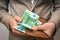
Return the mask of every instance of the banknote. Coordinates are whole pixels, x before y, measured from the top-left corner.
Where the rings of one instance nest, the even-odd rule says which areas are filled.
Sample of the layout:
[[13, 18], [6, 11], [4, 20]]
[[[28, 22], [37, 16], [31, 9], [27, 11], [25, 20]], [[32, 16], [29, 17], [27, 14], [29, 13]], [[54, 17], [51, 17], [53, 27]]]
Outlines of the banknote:
[[23, 21], [22, 25], [26, 25], [24, 26], [30, 29], [32, 29], [33, 26], [35, 26], [35, 23], [36, 25], [38, 18], [39, 20], [39, 16], [36, 14], [28, 10], [27, 9], [24, 13], [24, 15], [22, 17]]
[[28, 10], [25, 10], [24, 15], [23, 13], [22, 20], [24, 20], [20, 23], [18, 23], [18, 27], [16, 29], [22, 32], [25, 32], [26, 30], [26, 28], [31, 29], [34, 27], [42, 24], [43, 23], [38, 20], [39, 18], [39, 16], [35, 13], [32, 12]]

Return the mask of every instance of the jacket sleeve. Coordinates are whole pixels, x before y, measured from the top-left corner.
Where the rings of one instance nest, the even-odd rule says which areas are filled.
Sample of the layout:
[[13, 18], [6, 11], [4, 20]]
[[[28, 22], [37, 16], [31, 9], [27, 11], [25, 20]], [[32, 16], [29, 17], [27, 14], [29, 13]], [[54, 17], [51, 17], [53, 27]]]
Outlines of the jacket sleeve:
[[8, 7], [6, 6], [8, 6], [8, 2], [7, 1], [9, 0], [0, 0], [0, 22], [4, 24], [4, 26], [5, 24], [8, 29], [9, 27], [9, 19], [13, 17], [9, 15], [7, 9], [8, 11]]
[[53, 10], [52, 15], [49, 21], [50, 22], [54, 22], [56, 25], [56, 30], [58, 30], [60, 26], [60, 0], [54, 0], [53, 3]]

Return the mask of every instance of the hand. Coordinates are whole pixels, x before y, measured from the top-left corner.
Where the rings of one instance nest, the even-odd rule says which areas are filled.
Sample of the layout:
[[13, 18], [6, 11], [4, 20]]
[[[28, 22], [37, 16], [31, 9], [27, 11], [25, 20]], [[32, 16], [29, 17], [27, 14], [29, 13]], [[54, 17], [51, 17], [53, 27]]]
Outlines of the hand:
[[19, 26], [18, 25], [18, 22], [22, 22], [22, 19], [20, 17], [16, 16], [15, 17], [10, 19], [9, 21], [10, 27], [12, 31], [13, 34], [18, 35], [27, 35], [15, 29], [15, 27]]
[[48, 23], [46, 23], [40, 26], [37, 26], [32, 29], [36, 31], [37, 30], [41, 30], [46, 33], [50, 38], [53, 33], [55, 29], [55, 24], [52, 22]]

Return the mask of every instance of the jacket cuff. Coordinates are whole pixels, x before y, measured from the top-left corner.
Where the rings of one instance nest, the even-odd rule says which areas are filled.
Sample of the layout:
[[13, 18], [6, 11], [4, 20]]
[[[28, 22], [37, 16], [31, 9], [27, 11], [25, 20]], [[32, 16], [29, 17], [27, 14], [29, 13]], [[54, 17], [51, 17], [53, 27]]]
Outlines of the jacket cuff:
[[7, 12], [3, 11], [0, 12], [0, 18], [1, 16], [0, 20], [1, 19], [0, 21], [5, 25], [6, 25], [6, 26], [9, 30], [9, 22], [10, 18], [12, 18], [12, 16], [10, 16]]
[[56, 11], [55, 13], [54, 11], [49, 21], [47, 22], [53, 22], [55, 25], [55, 30], [56, 28], [55, 32], [56, 31], [59, 29], [60, 25], [60, 14], [59, 16], [60, 12]]

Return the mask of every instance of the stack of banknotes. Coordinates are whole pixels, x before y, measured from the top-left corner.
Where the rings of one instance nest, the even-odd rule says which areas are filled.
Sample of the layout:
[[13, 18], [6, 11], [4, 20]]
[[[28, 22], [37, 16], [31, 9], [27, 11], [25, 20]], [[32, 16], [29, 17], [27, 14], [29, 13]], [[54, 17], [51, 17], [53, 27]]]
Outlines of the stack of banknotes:
[[33, 27], [38, 26], [42, 24], [42, 22], [38, 20], [39, 18], [39, 16], [35, 13], [32, 12], [28, 10], [25, 10], [25, 11], [22, 17], [23, 21], [19, 23], [18, 22], [18, 27], [16, 27], [16, 29], [22, 32], [26, 32], [26, 28], [31, 29], [31, 31]]

